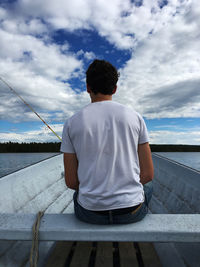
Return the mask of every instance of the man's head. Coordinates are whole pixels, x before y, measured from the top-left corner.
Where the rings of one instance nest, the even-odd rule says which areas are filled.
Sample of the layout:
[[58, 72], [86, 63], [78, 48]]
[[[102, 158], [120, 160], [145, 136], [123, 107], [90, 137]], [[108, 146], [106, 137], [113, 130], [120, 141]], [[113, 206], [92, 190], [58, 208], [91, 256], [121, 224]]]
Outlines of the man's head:
[[86, 72], [86, 81], [87, 85], [90, 89], [95, 95], [99, 93], [103, 94], [104, 95], [111, 95], [115, 92], [116, 88], [116, 85], [118, 80], [119, 74], [114, 66], [110, 63], [104, 60], [98, 60], [96, 59], [91, 63]]

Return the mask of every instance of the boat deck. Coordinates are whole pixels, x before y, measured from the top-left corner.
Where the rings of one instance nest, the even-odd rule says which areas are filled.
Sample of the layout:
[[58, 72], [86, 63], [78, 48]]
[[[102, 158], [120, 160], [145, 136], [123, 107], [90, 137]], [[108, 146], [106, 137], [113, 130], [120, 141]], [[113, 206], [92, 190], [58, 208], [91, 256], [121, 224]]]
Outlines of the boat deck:
[[86, 267], [127, 267], [136, 266], [141, 267], [146, 266], [151, 267], [160, 267], [162, 266], [157, 255], [152, 243], [122, 242], [57, 242], [51, 251], [49, 258], [47, 259], [45, 267]]

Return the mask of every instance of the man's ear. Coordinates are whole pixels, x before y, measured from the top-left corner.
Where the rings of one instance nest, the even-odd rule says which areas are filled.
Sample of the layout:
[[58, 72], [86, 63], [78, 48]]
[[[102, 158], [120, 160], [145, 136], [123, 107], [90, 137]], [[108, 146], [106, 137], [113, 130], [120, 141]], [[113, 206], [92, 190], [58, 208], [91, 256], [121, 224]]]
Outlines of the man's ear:
[[117, 85], [116, 85], [112, 93], [113, 94], [115, 94], [117, 89]]
[[91, 91], [90, 86], [87, 84], [86, 83], [87, 91], [90, 95]]

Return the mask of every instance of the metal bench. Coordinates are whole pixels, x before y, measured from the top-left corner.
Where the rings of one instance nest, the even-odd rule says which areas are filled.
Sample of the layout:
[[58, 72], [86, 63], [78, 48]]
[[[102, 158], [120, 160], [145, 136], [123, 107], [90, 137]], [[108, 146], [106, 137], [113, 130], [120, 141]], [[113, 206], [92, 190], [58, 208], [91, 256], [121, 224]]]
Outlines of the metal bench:
[[[73, 214], [44, 214], [41, 220], [39, 232], [39, 240], [44, 241], [116, 241], [153, 242], [200, 242], [200, 214], [149, 214], [141, 221], [136, 223], [123, 225], [98, 225], [88, 224], [77, 220]], [[32, 240], [32, 226], [35, 220], [35, 214], [0, 214], [0, 240]]]
[[[161, 263], [157, 254], [151, 242], [200, 242], [200, 214], [149, 214], [141, 221], [137, 223], [124, 225], [94, 225], [81, 222], [75, 218], [74, 214], [44, 214], [41, 220], [39, 231], [39, 241], [57, 241], [48, 254], [39, 266], [52, 267], [63, 267], [67, 266], [74, 267], [80, 266], [95, 267], [115, 267], [148, 266], [161, 267]], [[33, 214], [0, 214], [0, 240], [21, 240], [25, 241], [32, 240], [32, 227], [37, 217]], [[170, 256], [174, 263], [174, 256]], [[183, 266], [178, 264], [173, 266]]]

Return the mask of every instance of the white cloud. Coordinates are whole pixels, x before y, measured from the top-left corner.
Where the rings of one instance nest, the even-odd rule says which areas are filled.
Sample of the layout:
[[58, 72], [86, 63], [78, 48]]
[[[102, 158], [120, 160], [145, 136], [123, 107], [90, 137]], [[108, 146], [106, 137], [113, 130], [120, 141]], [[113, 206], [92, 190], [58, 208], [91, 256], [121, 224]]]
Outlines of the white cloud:
[[[52, 44], [36, 36], [22, 33], [18, 31], [18, 25], [16, 28], [12, 27], [6, 30], [4, 24], [1, 30], [0, 28], [0, 63], [1, 77], [11, 84], [26, 101], [38, 109], [52, 111], [61, 110], [67, 117], [67, 114], [72, 114], [72, 110], [77, 110], [77, 105], [76, 103], [79, 99], [74, 91], [70, 87], [68, 80], [74, 77], [82, 76], [82, 71], [83, 65], [82, 60], [78, 60], [76, 56], [69, 52], [67, 44], [60, 46], [56, 44]], [[14, 117], [16, 121], [23, 120], [30, 118], [27, 113], [27, 109], [22, 102], [19, 101], [15, 95], [8, 90], [0, 81], [1, 89], [1, 103], [0, 118], [13, 119]], [[83, 93], [83, 100], [79, 102], [80, 105], [87, 101]], [[61, 80], [67, 81], [64, 83]], [[70, 107], [74, 105], [74, 108]]]
[[[45, 126], [41, 126], [40, 129], [17, 133], [10, 132], [8, 133], [0, 133], [0, 142], [7, 142], [8, 140], [12, 142], [20, 142], [18, 143], [25, 142], [49, 142], [59, 142], [59, 139]], [[63, 125], [59, 124], [53, 124], [55, 125], [50, 125], [53, 130], [58, 134], [58, 136], [62, 137], [62, 133]]]
[[81, 56], [84, 55], [84, 51], [82, 49], [77, 52], [77, 56]]
[[94, 52], [92, 51], [88, 52], [90, 51], [85, 51], [85, 53], [82, 49], [80, 50], [75, 54], [79, 57], [83, 57], [82, 56], [88, 61], [90, 61], [96, 58], [97, 58]]
[[[95, 30], [101, 36], [105, 38], [118, 49], [130, 49], [132, 56], [122, 69], [117, 93], [114, 99], [134, 108], [148, 118], [177, 117], [200, 117], [200, 92], [199, 88], [200, 80], [200, 58], [199, 53], [200, 41], [199, 37], [200, 19], [200, 5], [198, 0], [171, 0], [162, 8], [158, 7], [161, 1], [149, 0], [144, 0], [142, 5], [136, 5], [130, 0], [117, 0], [113, 1], [101, 0], [94, 1], [90, 0], [57, 1], [51, 0], [18, 0], [7, 8], [0, 7], [0, 74], [17, 89], [20, 94], [38, 111], [48, 120], [62, 121], [90, 101], [86, 92], [78, 94], [71, 88], [69, 80], [77, 77], [82, 81], [84, 77], [83, 63], [95, 58], [95, 52], [84, 48], [75, 54], [70, 52], [70, 45], [67, 41], [64, 45], [51, 43], [50, 34], [57, 29], [63, 29], [71, 32], [84, 29]], [[0, 81], [1, 91], [0, 117], [6, 119], [18, 121], [23, 120], [37, 119]], [[156, 132], [159, 137], [152, 137], [158, 144], [163, 132]], [[181, 138], [185, 142], [187, 136], [183, 134]], [[194, 140], [199, 140], [197, 135]], [[171, 140], [169, 135], [167, 140]]]
[[[142, 1], [142, 5], [137, 5], [137, 0], [135, 3], [128, 0], [117, 0], [113, 1], [101, 0], [94, 1], [88, 0], [75, 0], [71, 1], [59, 0], [42, 0], [44, 1], [37, 0], [33, 1], [29, 0], [18, 0], [15, 5], [15, 8], [9, 10], [9, 21], [6, 21], [5, 24], [14, 24], [10, 27], [26, 28], [33, 29], [33, 33], [37, 28], [39, 32], [44, 32], [46, 29], [46, 24], [41, 23], [40, 18], [51, 27], [54, 29], [64, 29], [70, 31], [81, 29], [95, 29], [100, 35], [104, 37], [117, 47], [123, 49], [132, 49], [136, 47], [138, 43], [148, 38], [149, 32], [153, 32], [154, 33], [164, 28], [171, 23], [175, 15], [185, 13], [184, 11], [193, 12], [198, 21], [198, 12], [195, 5], [199, 6], [197, 1], [193, 0], [195, 8], [191, 11], [191, 5], [192, 1], [182, 0], [184, 1], [174, 0], [168, 1], [168, 4], [161, 8], [159, 6], [160, 1], [148, 0]], [[0, 15], [5, 16], [5, 12], [2, 8], [0, 11]], [[191, 14], [188, 14], [188, 21], [193, 18]], [[15, 20], [12, 20], [13, 14], [15, 14]], [[34, 18], [30, 22], [29, 20], [30, 16]], [[26, 22], [20, 18], [27, 18]]]
[[[169, 131], [165, 130], [151, 131], [149, 133], [150, 139], [150, 143], [153, 144], [186, 144], [195, 145], [200, 143], [200, 131], [193, 129], [192, 128], [190, 132], [186, 131], [172, 131], [174, 130]], [[0, 133], [0, 142], [7, 142], [8, 140], [12, 142], [34, 142], [32, 141], [39, 142], [56, 142], [60, 140], [47, 128], [48, 127], [42, 125], [38, 130], [33, 130], [21, 132], [17, 132], [13, 133], [14, 132], [4, 133]], [[61, 124], [55, 124], [51, 125], [50, 123], [50, 125], [55, 132], [61, 137], [62, 137], [62, 133], [63, 125]]]
[[84, 55], [85, 58], [89, 61], [93, 60], [95, 57], [96, 57], [94, 52], [88, 52], [86, 51]]
[[[144, 40], [133, 53], [131, 58], [126, 64], [124, 68], [120, 70], [121, 73], [119, 85], [119, 91], [116, 96], [116, 100], [134, 107], [145, 116], [149, 118], [174, 117], [200, 117], [200, 76], [199, 72], [200, 66], [200, 58], [199, 49], [200, 45], [199, 32], [199, 21], [194, 20], [189, 23], [187, 19], [188, 13], [188, 6], [185, 11], [171, 18], [171, 22], [161, 29]], [[194, 2], [190, 7], [189, 11], [191, 18], [194, 8]], [[198, 11], [200, 16], [200, 9], [196, 8], [195, 13]], [[198, 7], [200, 5], [196, 3]]]
[[47, 0], [41, 1], [37, 0], [33, 1], [29, 0], [19, 0], [16, 6], [19, 13], [28, 16], [41, 17], [55, 29], [65, 29], [72, 31], [79, 29], [96, 29], [101, 36], [105, 38], [117, 47], [121, 49], [131, 49], [136, 46], [138, 42], [145, 39], [152, 30], [155, 32], [165, 26], [171, 19], [172, 15], [176, 13], [178, 8], [181, 11], [182, 4], [178, 0], [170, 1], [168, 5], [161, 9], [159, 7], [159, 3], [155, 1], [144, 0], [141, 6], [136, 5], [128, 0], [117, 0], [113, 1], [101, 0], [94, 1], [88, 0], [75, 0], [67, 2], [63, 0]]
[[6, 18], [7, 16], [7, 11], [3, 8], [0, 7], [0, 19], [2, 20]]
[[200, 131], [191, 130], [190, 132], [186, 131], [167, 131], [161, 130], [163, 131], [150, 131], [149, 135], [150, 137], [150, 143], [153, 144], [181, 144], [196, 145], [200, 143]]
[[38, 17], [43, 17], [50, 25], [56, 29], [66, 29], [71, 31], [82, 28], [84, 23], [84, 28], [89, 28], [89, 25], [87, 23], [88, 18], [91, 16], [90, 1], [86, 1], [78, 0], [69, 1], [61, 0], [56, 1], [50, 0], [46, 0], [42, 1], [38, 0], [33, 1], [29, 0], [19, 0], [17, 7], [24, 15]]

